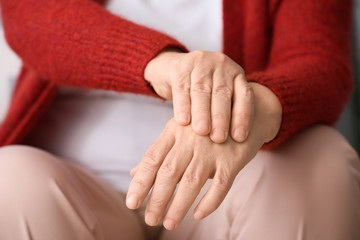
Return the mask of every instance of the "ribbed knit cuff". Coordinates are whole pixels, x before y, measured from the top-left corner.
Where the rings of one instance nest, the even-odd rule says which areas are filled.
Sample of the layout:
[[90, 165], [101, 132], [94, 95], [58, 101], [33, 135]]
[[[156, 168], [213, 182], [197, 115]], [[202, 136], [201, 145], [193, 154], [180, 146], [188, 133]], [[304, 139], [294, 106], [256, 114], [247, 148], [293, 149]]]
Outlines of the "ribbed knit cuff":
[[128, 92], [157, 96], [149, 84], [144, 78], [144, 71], [148, 63], [165, 48], [176, 48], [184, 52], [188, 51], [185, 46], [174, 39], [166, 35], [151, 29], [132, 23], [127, 25], [127, 33], [124, 35], [124, 29], [119, 30], [116, 26], [118, 26], [115, 22], [110, 25], [108, 32], [109, 38], [103, 39], [104, 43], [101, 50], [106, 57], [99, 57], [99, 66], [102, 66], [100, 79], [109, 80], [109, 88], [113, 90], [130, 91]]

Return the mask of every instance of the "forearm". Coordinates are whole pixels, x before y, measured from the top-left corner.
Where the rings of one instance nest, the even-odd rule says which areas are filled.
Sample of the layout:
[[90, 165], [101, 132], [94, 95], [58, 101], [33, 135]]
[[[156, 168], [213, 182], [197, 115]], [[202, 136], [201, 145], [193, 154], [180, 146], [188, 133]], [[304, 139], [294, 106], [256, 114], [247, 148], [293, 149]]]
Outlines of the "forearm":
[[283, 110], [283, 115], [281, 128], [276, 139], [264, 148], [274, 148], [281, 144], [296, 133], [309, 126], [317, 123], [321, 123], [330, 125], [334, 124], [340, 115], [350, 93], [352, 84], [352, 78], [350, 61], [351, 11], [351, 0], [336, 0], [332, 1], [322, 0], [317, 1], [305, 0], [282, 0], [275, 14], [272, 18], [272, 36], [269, 59], [266, 69], [247, 75], [247, 81], [260, 83], [272, 90], [280, 100]]
[[182, 48], [181, 44], [168, 36], [113, 15], [95, 2], [86, 0], [41, 1], [31, 0], [16, 0], [12, 1], [0, 0], [6, 38], [9, 44], [20, 57], [26, 66], [34, 70], [44, 79], [66, 85], [71, 85], [86, 88], [99, 88], [123, 91], [153, 93], [143, 77], [143, 72], [146, 65], [156, 54], [166, 47], [171, 46]]
[[[351, 75], [350, 71], [340, 64], [330, 61], [327, 66], [318, 66], [324, 63], [321, 57], [318, 58], [313, 56], [308, 58], [304, 57], [301, 61], [293, 60], [282, 66], [272, 68], [267, 71], [253, 74], [247, 77], [248, 81], [256, 82], [265, 86], [270, 89], [278, 98], [282, 106], [282, 124], [276, 139], [263, 147], [269, 149], [275, 148], [292, 136], [303, 129], [314, 124], [319, 123], [330, 125], [334, 124], [340, 115], [349, 95], [351, 88]], [[314, 59], [312, 62], [310, 58]]]

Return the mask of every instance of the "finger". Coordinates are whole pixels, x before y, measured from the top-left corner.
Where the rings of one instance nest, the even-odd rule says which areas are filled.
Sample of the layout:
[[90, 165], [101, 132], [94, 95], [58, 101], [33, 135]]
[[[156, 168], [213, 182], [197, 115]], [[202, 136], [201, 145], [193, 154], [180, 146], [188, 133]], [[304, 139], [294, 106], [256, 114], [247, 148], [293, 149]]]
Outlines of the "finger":
[[202, 187], [205, 183], [211, 173], [211, 169], [209, 165], [203, 164], [199, 162], [192, 160], [189, 166], [182, 177], [177, 191], [173, 200], [165, 217], [163, 225], [168, 230], [172, 230], [176, 228], [180, 223], [190, 208], [193, 202], [194, 202]]
[[210, 116], [211, 110], [210, 105], [211, 101], [212, 83], [212, 72], [210, 71], [210, 67], [206, 68], [207, 67], [196, 67], [193, 71], [191, 75], [191, 90], [190, 94], [191, 98], [191, 106], [192, 126], [195, 132], [200, 135], [206, 135], [210, 133], [211, 123]]
[[216, 172], [208, 190], [201, 200], [197, 206], [194, 211], [194, 215], [195, 219], [200, 220], [211, 214], [213, 212], [218, 208], [224, 199], [230, 188], [235, 178], [230, 174], [219, 168]]
[[137, 169], [138, 169], [138, 165], [136, 165], [132, 170], [131, 168], [130, 175], [132, 179], [136, 173]]
[[126, 202], [127, 207], [131, 209], [135, 209], [139, 207], [147, 195], [150, 190], [155, 178], [157, 172], [162, 162], [172, 147], [175, 140], [172, 134], [166, 134], [166, 127], [165, 129], [155, 142], [149, 147], [141, 161], [138, 166], [131, 182], [129, 188], [127, 195]]
[[180, 144], [175, 143], [174, 147], [172, 149], [168, 154], [160, 168], [157, 174], [155, 182], [148, 201], [147, 206], [145, 213], [145, 221], [148, 225], [153, 226], [157, 225], [162, 217], [165, 210], [176, 188], [176, 186], [188, 165], [193, 155], [192, 151], [188, 151], [189, 148], [185, 146], [181, 143], [181, 147], [176, 147]]
[[246, 80], [244, 75], [240, 74], [235, 78], [234, 83], [234, 91], [232, 112], [231, 127], [231, 135], [234, 140], [238, 142], [242, 142], [246, 140], [248, 136], [252, 126], [254, 111], [255, 106], [254, 105], [254, 95], [253, 90], [249, 84]]
[[229, 130], [231, 113], [231, 109], [233, 90], [233, 78], [222, 71], [220, 70], [214, 72], [213, 83], [213, 88], [211, 102], [211, 118], [212, 128], [210, 137], [212, 141], [216, 143], [220, 143], [224, 142], [227, 138]]
[[177, 123], [181, 125], [187, 125], [190, 123], [191, 117], [191, 109], [190, 104], [191, 106], [190, 95], [190, 72], [192, 71], [184, 69], [181, 74], [174, 75], [173, 79], [171, 81], [173, 86], [172, 87], [172, 96], [174, 112], [174, 117]]

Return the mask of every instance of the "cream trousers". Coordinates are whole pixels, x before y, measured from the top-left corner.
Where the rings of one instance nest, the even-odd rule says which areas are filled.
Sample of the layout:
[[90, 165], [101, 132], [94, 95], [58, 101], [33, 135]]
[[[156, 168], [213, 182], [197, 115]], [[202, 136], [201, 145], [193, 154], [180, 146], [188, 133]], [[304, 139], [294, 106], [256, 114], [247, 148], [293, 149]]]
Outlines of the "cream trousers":
[[201, 221], [194, 221], [191, 210], [183, 222], [175, 231], [168, 231], [158, 228], [146, 227], [143, 222], [143, 209], [134, 212], [127, 209], [125, 205], [124, 196], [88, 170], [38, 149], [25, 146], [10, 146], [0, 148], [0, 240], [135, 240], [148, 239], [175, 240], [179, 239], [210, 240], [225, 240], [229, 239], [258, 240], [360, 240], [360, 169], [358, 156], [341, 135], [334, 129], [324, 126], [315, 126], [297, 135], [285, 145], [274, 151], [260, 151], [257, 155], [239, 174], [223, 203], [213, 214]]

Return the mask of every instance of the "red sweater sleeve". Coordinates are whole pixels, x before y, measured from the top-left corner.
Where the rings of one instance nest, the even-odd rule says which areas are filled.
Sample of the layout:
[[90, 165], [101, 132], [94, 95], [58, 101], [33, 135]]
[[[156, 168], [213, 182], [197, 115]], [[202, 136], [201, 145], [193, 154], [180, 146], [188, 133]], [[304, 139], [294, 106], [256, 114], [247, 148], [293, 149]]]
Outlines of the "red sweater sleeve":
[[302, 129], [313, 124], [320, 123], [332, 125], [336, 122], [347, 100], [352, 87], [351, 54], [351, 28], [352, 4], [351, 0], [284, 0], [280, 2], [273, 19], [272, 42], [269, 63], [265, 71], [251, 74], [247, 77], [249, 81], [255, 81], [269, 87], [279, 98], [283, 108], [283, 115], [282, 124], [278, 136], [270, 143], [263, 147], [268, 148], [274, 148]]
[[44, 79], [54, 81], [60, 84], [76, 86], [84, 88], [98, 88], [147, 94], [154, 94], [151, 89], [143, 78], [143, 72], [146, 65], [158, 52], [167, 47], [175, 47], [185, 50], [183, 46], [171, 37], [145, 27], [135, 24], [110, 13], [99, 4], [90, 0], [49, 0], [45, 1], [33, 0], [0, 0], [6, 39], [15, 52], [20, 56], [26, 66], [34, 70]]

